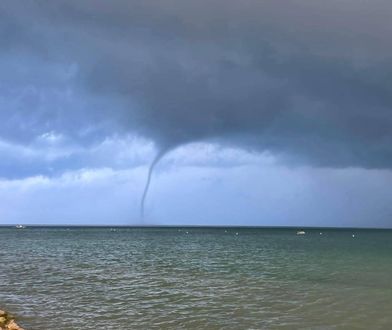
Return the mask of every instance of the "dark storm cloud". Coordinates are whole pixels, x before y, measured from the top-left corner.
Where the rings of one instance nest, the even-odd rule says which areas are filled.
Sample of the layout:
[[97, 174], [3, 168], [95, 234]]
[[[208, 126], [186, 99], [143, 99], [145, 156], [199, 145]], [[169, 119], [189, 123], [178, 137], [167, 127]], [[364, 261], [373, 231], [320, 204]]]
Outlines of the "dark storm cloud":
[[[249, 1], [220, 0], [212, 1], [13, 1], [1, 1], [0, 8], [1, 68], [4, 73], [1, 79], [1, 93], [15, 93], [15, 102], [5, 101], [1, 109], [3, 119], [18, 118], [2, 129], [9, 138], [41, 134], [49, 129], [73, 135], [75, 139], [95, 139], [106, 134], [133, 131], [153, 139], [161, 149], [169, 149], [188, 142], [211, 139], [259, 151], [268, 150], [289, 162], [300, 162], [318, 166], [392, 168], [392, 48], [389, 41], [392, 36], [392, 4], [388, 1]], [[29, 87], [33, 90], [31, 99], [20, 99]]]

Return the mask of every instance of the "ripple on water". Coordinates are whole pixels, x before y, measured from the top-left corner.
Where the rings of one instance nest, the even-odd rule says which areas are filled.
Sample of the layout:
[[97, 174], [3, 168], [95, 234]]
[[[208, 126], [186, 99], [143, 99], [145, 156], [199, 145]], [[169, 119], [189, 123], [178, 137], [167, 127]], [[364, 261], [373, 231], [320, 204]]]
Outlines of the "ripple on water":
[[392, 287], [389, 276], [392, 272], [390, 256], [392, 237], [390, 232], [364, 232], [355, 240], [346, 240], [347, 233], [330, 231], [320, 236], [318, 231], [299, 238], [291, 230], [257, 230], [191, 229], [187, 236], [184, 229], [118, 229], [114, 232], [104, 229], [33, 229], [20, 231], [0, 228], [0, 238], [3, 243], [0, 252], [2, 263], [0, 270], [0, 301], [10, 310], [19, 315], [20, 323], [28, 329], [67, 329], [76, 328], [91, 329], [180, 328], [237, 329], [331, 327], [387, 328], [392, 322], [389, 312], [392, 306]]

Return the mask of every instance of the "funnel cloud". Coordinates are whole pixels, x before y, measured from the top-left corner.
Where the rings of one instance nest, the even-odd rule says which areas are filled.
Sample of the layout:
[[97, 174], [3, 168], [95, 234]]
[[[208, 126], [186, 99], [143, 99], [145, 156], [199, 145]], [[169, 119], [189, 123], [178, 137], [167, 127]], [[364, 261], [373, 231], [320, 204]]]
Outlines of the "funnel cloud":
[[144, 219], [145, 215], [145, 204], [146, 198], [148, 194], [149, 189], [153, 173], [155, 167], [162, 158], [168, 151], [167, 149], [163, 149], [165, 150], [160, 150], [156, 156], [154, 158], [148, 169], [148, 172], [146, 181], [141, 200], [140, 207], [140, 213], [141, 219]]

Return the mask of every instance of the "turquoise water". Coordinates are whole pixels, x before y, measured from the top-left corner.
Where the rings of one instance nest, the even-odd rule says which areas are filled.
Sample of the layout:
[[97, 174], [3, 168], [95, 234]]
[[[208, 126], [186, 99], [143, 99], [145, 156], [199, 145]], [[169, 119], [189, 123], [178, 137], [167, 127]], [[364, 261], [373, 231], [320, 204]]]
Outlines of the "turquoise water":
[[16, 314], [20, 324], [28, 330], [59, 329], [307, 329], [392, 329], [392, 231], [350, 230], [320, 230], [307, 230], [307, 234], [299, 237], [294, 229], [122, 228], [28, 228], [21, 230], [10, 228], [0, 228], [0, 307]]

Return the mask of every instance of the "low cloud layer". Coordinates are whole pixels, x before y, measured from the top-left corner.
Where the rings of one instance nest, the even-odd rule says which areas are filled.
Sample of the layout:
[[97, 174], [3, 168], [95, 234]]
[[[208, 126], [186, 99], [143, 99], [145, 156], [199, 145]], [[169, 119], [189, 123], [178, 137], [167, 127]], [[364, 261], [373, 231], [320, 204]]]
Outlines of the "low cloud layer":
[[1, 138], [12, 143], [24, 144], [50, 132], [63, 135], [81, 146], [92, 146], [113, 135], [138, 134], [153, 141], [159, 149], [169, 149], [191, 142], [210, 140], [259, 152], [269, 151], [287, 164], [307, 164], [312, 166], [382, 168], [392, 168], [392, 62], [391, 29], [392, 4], [388, 1], [304, 1], [264, 1], [246, 0], [180, 1], [176, 0], [152, 1], [25, 1], [5, 0], [0, 3], [0, 71], [0, 100]]
[[[179, 166], [162, 166], [157, 168], [147, 204], [145, 221], [141, 222], [139, 215], [139, 204], [140, 192], [143, 187], [146, 168], [140, 167], [128, 170], [94, 169], [71, 171], [57, 177], [38, 176], [17, 180], [0, 180], [0, 206], [2, 217], [2, 224], [64, 224], [85, 225], [89, 224], [110, 225], [148, 224], [185, 225], [242, 225], [379, 227], [391, 227], [390, 218], [392, 214], [392, 194], [385, 193], [392, 184], [392, 175], [390, 171], [357, 169], [320, 169], [303, 167], [291, 168], [276, 166], [261, 158], [252, 164], [244, 164], [240, 166], [224, 167], [199, 166], [197, 161]], [[175, 158], [168, 163], [166, 159], [161, 165], [177, 164]], [[230, 158], [231, 151], [225, 151], [221, 157]]]

